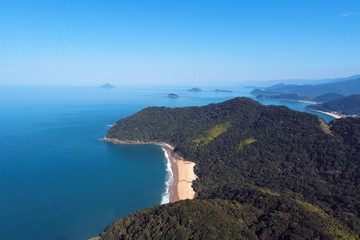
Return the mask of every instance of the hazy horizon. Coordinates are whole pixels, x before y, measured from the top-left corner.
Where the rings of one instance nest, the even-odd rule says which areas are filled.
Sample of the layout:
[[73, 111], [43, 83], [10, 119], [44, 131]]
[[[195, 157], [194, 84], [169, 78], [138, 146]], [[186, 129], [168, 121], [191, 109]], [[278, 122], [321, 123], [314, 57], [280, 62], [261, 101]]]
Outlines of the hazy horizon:
[[114, 86], [117, 88], [126, 87], [124, 88], [139, 87], [174, 87], [187, 89], [188, 88], [197, 87], [205, 89], [224, 88], [244, 87], [248, 86], [259, 87], [266, 87], [280, 83], [291, 84], [305, 85], [310, 84], [318, 84], [330, 82], [333, 80], [344, 79], [356, 76], [360, 78], [360, 74], [354, 74], [350, 76], [343, 76], [327, 78], [311, 79], [279, 79], [257, 80], [249, 81], [251, 80], [237, 81], [216, 81], [208, 82], [210, 81], [196, 82], [187, 82], [183, 83], [177, 82], [152, 82], [146, 81], [140, 82], [118, 81], [108, 82], [104, 81], [92, 82], [58, 82], [26, 83], [4, 83], [0, 82], [0, 87], [64, 87], [87, 88], [98, 88], [105, 84], [109, 84]]
[[97, 86], [108, 83], [118, 86], [127, 85], [177, 85], [198, 86], [224, 84], [248, 84], [266, 81], [285, 81], [291, 79], [331, 79], [359, 74], [360, 36], [360, 2], [353, 0], [344, 2], [334, 1], [298, 1], [286, 2], [277, 0], [269, 2], [257, 1], [158, 1], [154, 2], [140, 1], [50, 1], [40, 0], [26, 1], [15, 0], [0, 2], [0, 86]]

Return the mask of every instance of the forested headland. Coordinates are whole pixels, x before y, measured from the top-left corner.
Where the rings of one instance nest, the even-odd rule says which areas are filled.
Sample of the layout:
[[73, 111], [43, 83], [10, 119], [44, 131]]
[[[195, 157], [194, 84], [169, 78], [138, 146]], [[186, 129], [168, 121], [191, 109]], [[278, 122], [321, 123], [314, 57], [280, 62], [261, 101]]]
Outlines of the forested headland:
[[342, 98], [330, 101], [321, 104], [311, 105], [307, 107], [310, 109], [328, 112], [335, 112], [346, 116], [350, 116], [359, 117], [360, 115], [360, 94], [355, 94], [353, 95], [347, 96]]
[[165, 239], [200, 239], [205, 235], [209, 239], [242, 239], [359, 239], [360, 229], [360, 119], [350, 118], [334, 120], [328, 125], [317, 116], [292, 110], [286, 107], [272, 106], [264, 106], [253, 100], [245, 98], [237, 98], [221, 103], [198, 107], [174, 108], [150, 107], [118, 122], [109, 130], [107, 137], [130, 141], [151, 141], [166, 142], [174, 145], [176, 153], [196, 163], [195, 172], [198, 177], [193, 186], [198, 195], [197, 199], [165, 205], [141, 211], [119, 220], [108, 227], [102, 235], [102, 239], [125, 239], [129, 238], [146, 239], [156, 238]]

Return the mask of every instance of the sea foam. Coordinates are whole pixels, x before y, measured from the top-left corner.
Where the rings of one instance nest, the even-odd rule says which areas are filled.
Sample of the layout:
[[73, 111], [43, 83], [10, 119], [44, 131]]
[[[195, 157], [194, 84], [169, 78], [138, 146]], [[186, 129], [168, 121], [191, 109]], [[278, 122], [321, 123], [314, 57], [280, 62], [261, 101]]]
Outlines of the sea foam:
[[170, 197], [171, 187], [173, 180], [173, 173], [172, 171], [170, 159], [168, 154], [164, 147], [162, 149], [164, 153], [166, 160], [166, 173], [167, 171], [166, 178], [165, 187], [165, 191], [162, 195], [161, 204], [165, 204], [170, 202]]

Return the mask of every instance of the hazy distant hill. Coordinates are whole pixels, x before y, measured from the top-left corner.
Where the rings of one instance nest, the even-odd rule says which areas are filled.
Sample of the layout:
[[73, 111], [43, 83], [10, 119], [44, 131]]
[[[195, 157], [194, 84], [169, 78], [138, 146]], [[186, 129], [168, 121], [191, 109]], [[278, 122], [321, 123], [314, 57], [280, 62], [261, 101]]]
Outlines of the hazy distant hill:
[[360, 78], [353, 79], [344, 81], [327, 83], [315, 85], [306, 85], [284, 84], [278, 84], [270, 87], [263, 90], [259, 89], [255, 89], [252, 93], [257, 95], [262, 94], [268, 95], [289, 94], [298, 94], [304, 96], [311, 97], [315, 97], [324, 94], [330, 93], [334, 93], [343, 95], [347, 95], [356, 94], [360, 93]]
[[312, 105], [308, 106], [308, 108], [321, 111], [331, 112], [335, 112], [344, 115], [355, 115], [360, 116], [360, 94], [356, 94], [338, 99], [324, 103], [320, 104]]
[[287, 100], [295, 100], [300, 101], [300, 100], [304, 101], [306, 100], [310, 100], [310, 98], [308, 97], [300, 96], [299, 94], [293, 93], [291, 94], [287, 94], [271, 95], [261, 94], [257, 96], [256, 97], [256, 98], [263, 99], [270, 99]]
[[170, 98], [178, 98], [179, 96], [177, 94], [173, 93], [169, 93], [168, 96]]
[[216, 89], [213, 91], [221, 93], [231, 93], [234, 91], [222, 89]]
[[99, 87], [109, 89], [111, 88], [115, 88], [116, 87], [108, 83], [106, 84], [105, 84]]
[[251, 81], [244, 81], [243, 84], [254, 87], [260, 87], [271, 86], [280, 84], [284, 84], [285, 81], [287, 84], [308, 85], [316, 85], [326, 83], [331, 83], [345, 81], [353, 79], [357, 79], [360, 78], [360, 74], [356, 74], [358, 75], [354, 75], [347, 77], [336, 78], [320, 79], [288, 79], [276, 80], [256, 81], [257, 82]]
[[198, 92], [203, 91], [199, 88], [194, 87], [194, 88], [189, 89], [188, 91], [193, 92]]
[[325, 102], [331, 101], [345, 97], [344, 96], [339, 94], [333, 93], [328, 93], [326, 94], [325, 94], [312, 98], [313, 101], [322, 103]]
[[221, 103], [198, 107], [173, 108], [159, 107], [150, 107], [117, 122], [108, 132], [106, 137], [132, 141], [161, 141], [174, 145], [177, 153], [196, 163], [195, 172], [198, 177], [193, 186], [199, 200], [183, 201], [173, 204], [169, 204], [141, 211], [119, 220], [107, 228], [103, 235], [103, 239], [205, 239], [217, 239], [221, 238], [238, 239], [359, 239], [360, 225], [360, 119], [352, 118], [339, 119], [328, 125], [315, 115], [294, 111], [286, 107], [274, 106], [264, 106], [253, 100], [245, 98], [237, 98]]

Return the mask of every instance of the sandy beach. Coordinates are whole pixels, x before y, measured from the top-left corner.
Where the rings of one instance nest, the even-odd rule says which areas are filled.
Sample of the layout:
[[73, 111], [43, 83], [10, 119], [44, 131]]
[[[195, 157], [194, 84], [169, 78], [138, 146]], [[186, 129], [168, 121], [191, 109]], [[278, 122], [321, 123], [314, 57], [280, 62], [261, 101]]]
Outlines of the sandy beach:
[[171, 186], [170, 195], [170, 202], [175, 202], [180, 200], [189, 199], [193, 199], [196, 194], [192, 187], [192, 183], [197, 177], [194, 172], [195, 163], [185, 160], [175, 154], [174, 155], [172, 151], [169, 155], [172, 170], [173, 174], [173, 182]]
[[170, 188], [170, 202], [175, 202], [180, 200], [189, 199], [193, 199], [196, 194], [192, 187], [192, 183], [197, 177], [194, 172], [195, 163], [191, 162], [192, 161], [185, 160], [179, 156], [174, 152], [174, 147], [167, 143], [161, 142], [152, 142], [130, 141], [125, 141], [117, 139], [108, 138], [104, 137], [103, 140], [109, 142], [116, 144], [152, 144], [161, 145], [166, 151], [168, 155], [170, 160], [173, 177], [173, 181]]
[[341, 115], [336, 113], [331, 112], [327, 112], [310, 109], [313, 111], [319, 112], [333, 117], [337, 119], [344, 117], [344, 116]]

